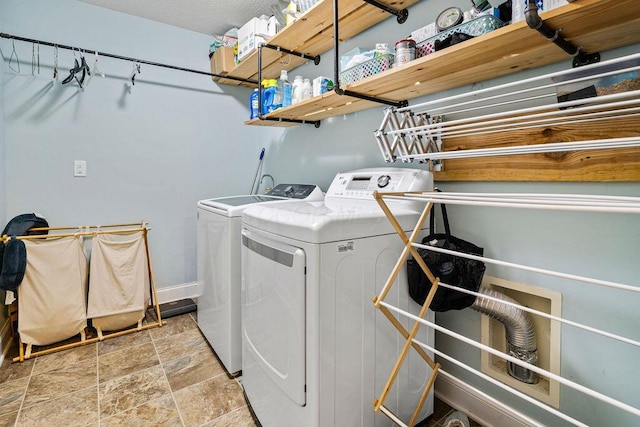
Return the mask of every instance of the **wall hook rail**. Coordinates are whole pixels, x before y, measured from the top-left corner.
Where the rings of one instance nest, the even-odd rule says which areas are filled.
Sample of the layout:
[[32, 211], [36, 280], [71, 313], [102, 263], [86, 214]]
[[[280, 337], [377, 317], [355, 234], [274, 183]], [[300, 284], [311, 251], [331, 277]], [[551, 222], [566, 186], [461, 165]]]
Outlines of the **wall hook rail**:
[[137, 63], [149, 65], [181, 71], [221, 78], [259, 85], [258, 81], [242, 78], [206, 72], [172, 65], [135, 58], [104, 52], [83, 48], [40, 40], [22, 37], [5, 33], [0, 33], [0, 37], [3, 38], [21, 41], [31, 43], [36, 43], [60, 49], [64, 49], [73, 51], [94, 52], [101, 56]]

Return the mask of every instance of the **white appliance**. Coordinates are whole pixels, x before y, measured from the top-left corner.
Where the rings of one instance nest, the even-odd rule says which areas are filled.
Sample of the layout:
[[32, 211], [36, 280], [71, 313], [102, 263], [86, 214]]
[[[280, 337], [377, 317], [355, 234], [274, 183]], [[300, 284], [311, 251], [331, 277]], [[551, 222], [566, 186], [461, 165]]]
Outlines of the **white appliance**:
[[241, 216], [244, 209], [255, 204], [287, 203], [294, 199], [321, 200], [325, 197], [320, 188], [314, 185], [280, 184], [265, 195], [248, 195], [224, 197], [199, 201], [197, 207], [198, 217], [197, 276], [200, 294], [197, 305], [198, 325], [201, 330], [230, 375], [237, 375], [242, 367], [240, 297], [240, 248]]
[[[365, 427], [394, 425], [387, 417], [373, 410], [372, 400], [379, 397], [404, 343], [400, 334], [372, 303], [372, 297], [382, 289], [403, 249], [403, 243], [374, 199], [372, 191], [427, 191], [433, 189], [433, 176], [428, 172], [414, 169], [378, 168], [341, 173], [336, 176], [326, 194], [324, 202], [300, 202], [289, 204], [261, 204], [245, 209], [242, 221], [242, 304], [243, 386], [256, 415], [264, 427], [361, 426]], [[410, 419], [430, 373], [428, 365], [412, 349], [384, 405], [406, 421]], [[404, 268], [385, 301], [417, 314], [420, 308], [408, 295], [406, 272]], [[405, 231], [412, 230], [419, 217], [419, 208], [411, 202], [389, 201], [389, 205]], [[423, 326], [418, 337], [421, 341], [433, 344], [433, 331]], [[431, 393], [418, 420], [424, 419], [433, 412], [433, 398]], [[400, 321], [408, 329], [408, 319]]]

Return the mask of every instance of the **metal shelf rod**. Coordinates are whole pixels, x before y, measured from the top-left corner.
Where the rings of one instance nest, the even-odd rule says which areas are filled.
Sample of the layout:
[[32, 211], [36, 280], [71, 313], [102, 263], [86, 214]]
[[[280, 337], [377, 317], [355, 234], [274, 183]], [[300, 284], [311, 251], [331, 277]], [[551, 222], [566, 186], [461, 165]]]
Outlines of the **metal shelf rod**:
[[88, 52], [96, 52], [100, 56], [108, 57], [116, 59], [165, 68], [186, 72], [233, 80], [247, 83], [258, 84], [256, 81], [248, 79], [231, 76], [212, 73], [161, 63], [104, 52], [93, 49], [89, 49], [34, 39], [17, 36], [5, 33], [0, 33], [1, 38], [11, 39], [25, 42], [38, 44], [72, 51], [74, 50]]

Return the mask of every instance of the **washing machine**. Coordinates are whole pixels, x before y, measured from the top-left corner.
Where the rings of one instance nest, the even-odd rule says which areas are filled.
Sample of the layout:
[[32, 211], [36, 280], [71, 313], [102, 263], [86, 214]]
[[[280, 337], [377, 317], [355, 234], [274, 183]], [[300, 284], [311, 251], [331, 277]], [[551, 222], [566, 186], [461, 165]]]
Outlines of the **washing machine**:
[[246, 208], [257, 204], [288, 203], [297, 200], [323, 200], [324, 194], [316, 185], [290, 184], [280, 184], [264, 195], [247, 195], [216, 198], [199, 201], [197, 205], [198, 224], [197, 239], [197, 276], [199, 291], [197, 310], [197, 324], [221, 361], [229, 375], [236, 376], [242, 369], [240, 297], [241, 278], [240, 267], [240, 251], [241, 215]]
[[[394, 425], [384, 414], [374, 412], [372, 401], [380, 395], [405, 341], [400, 334], [372, 303], [372, 297], [381, 291], [402, 252], [404, 245], [373, 197], [373, 191], [427, 191], [433, 189], [433, 176], [427, 171], [399, 168], [377, 168], [341, 173], [335, 177], [322, 202], [300, 202], [293, 204], [263, 204], [250, 207], [244, 211], [242, 219], [242, 311], [243, 385], [254, 412], [264, 427], [389, 426]], [[416, 352], [411, 350], [385, 403], [387, 407], [406, 421], [410, 419], [431, 372], [430, 368]], [[406, 272], [403, 268], [385, 301], [418, 315], [420, 308], [408, 295]], [[389, 200], [388, 204], [404, 230], [410, 232], [417, 222], [423, 203]], [[433, 412], [433, 397], [430, 393], [418, 419], [424, 419]], [[433, 344], [433, 331], [423, 326], [418, 337], [421, 341]], [[406, 329], [410, 327], [408, 319], [399, 319]]]

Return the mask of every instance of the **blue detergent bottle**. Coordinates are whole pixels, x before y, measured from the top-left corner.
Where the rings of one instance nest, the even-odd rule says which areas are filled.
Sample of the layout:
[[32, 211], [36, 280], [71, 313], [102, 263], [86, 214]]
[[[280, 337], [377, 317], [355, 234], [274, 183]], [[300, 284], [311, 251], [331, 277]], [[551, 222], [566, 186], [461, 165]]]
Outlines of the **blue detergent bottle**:
[[259, 111], [259, 89], [256, 88], [252, 93], [250, 96], [250, 119], [254, 119], [258, 117]]
[[262, 114], [267, 114], [275, 110], [275, 105], [274, 103], [275, 99], [275, 95], [277, 88], [277, 80], [273, 79], [269, 79], [267, 80], [263, 80], [263, 86], [264, 86], [262, 98]]

